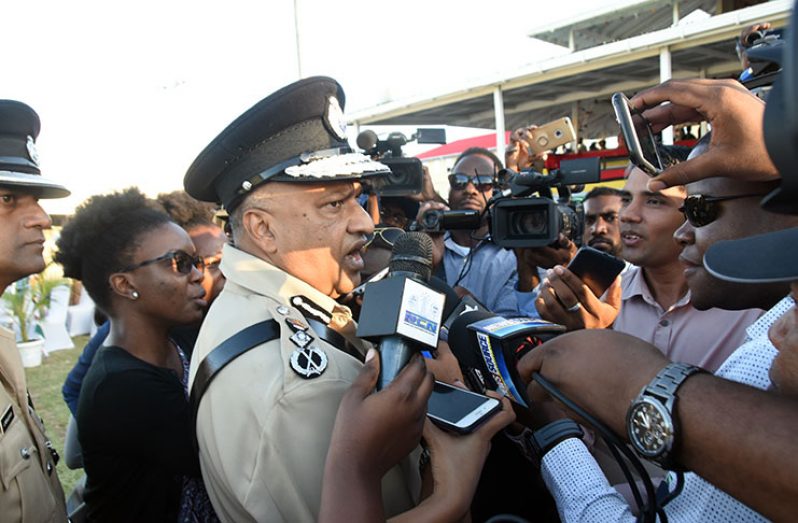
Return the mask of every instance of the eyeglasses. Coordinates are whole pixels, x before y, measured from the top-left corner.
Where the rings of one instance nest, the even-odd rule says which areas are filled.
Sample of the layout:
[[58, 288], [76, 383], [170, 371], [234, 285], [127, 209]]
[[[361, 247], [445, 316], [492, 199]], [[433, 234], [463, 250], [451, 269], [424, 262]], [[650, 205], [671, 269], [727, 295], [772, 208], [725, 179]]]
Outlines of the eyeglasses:
[[479, 192], [486, 192], [492, 189], [494, 185], [494, 179], [493, 175], [482, 175], [478, 174], [474, 175], [470, 175], [463, 173], [452, 173], [448, 178], [451, 189], [462, 190], [469, 184], [467, 183], [472, 183]]
[[745, 194], [743, 195], [719, 196], [691, 195], [685, 198], [683, 205], [679, 211], [684, 213], [686, 219], [693, 227], [702, 227], [711, 223], [717, 219], [720, 211], [720, 206], [718, 202], [736, 199], [754, 197], [761, 197], [765, 194]]
[[181, 250], [175, 250], [153, 259], [148, 260], [123, 268], [120, 272], [129, 272], [142, 267], [170, 259], [172, 270], [178, 273], [186, 275], [190, 274], [193, 268], [197, 268], [201, 273], [204, 269], [205, 265], [203, 258], [198, 256], [192, 256]]
[[406, 232], [403, 229], [394, 227], [386, 227], [384, 228], [376, 228], [373, 233], [367, 236], [367, 241], [364, 248], [368, 248], [376, 241], [382, 241], [387, 247], [392, 248], [397, 239]]

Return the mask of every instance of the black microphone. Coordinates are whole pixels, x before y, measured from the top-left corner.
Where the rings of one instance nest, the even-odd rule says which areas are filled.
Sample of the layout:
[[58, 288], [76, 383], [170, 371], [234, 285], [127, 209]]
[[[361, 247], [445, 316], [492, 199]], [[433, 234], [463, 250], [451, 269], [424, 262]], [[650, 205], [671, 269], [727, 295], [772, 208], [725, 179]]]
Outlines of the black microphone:
[[395, 242], [389, 265], [389, 275], [381, 281], [367, 284], [357, 332], [358, 337], [366, 338], [378, 343], [381, 360], [381, 368], [377, 389], [386, 387], [409, 361], [414, 352], [418, 352], [424, 346], [436, 348], [446, 296], [427, 285], [432, 271], [432, 239], [427, 235], [418, 231], [402, 234]]

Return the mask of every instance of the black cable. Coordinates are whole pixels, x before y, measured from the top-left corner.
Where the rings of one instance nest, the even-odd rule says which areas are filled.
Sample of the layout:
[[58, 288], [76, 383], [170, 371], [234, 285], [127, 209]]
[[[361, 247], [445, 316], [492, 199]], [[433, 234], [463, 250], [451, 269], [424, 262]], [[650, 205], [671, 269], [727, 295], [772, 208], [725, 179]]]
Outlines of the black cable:
[[[646, 504], [641, 506], [641, 513], [638, 520], [642, 517], [642, 521], [656, 523], [657, 514], [663, 523], [667, 523], [667, 516], [662, 508], [658, 505], [654, 488], [649, 475], [637, 457], [618, 436], [614, 434], [610, 428], [565, 396], [553, 385], [536, 371], [532, 377], [544, 390], [594, 427], [606, 441], [609, 447], [614, 445], [629, 461], [635, 469], [643, 482], [648, 500]], [[630, 485], [634, 493], [636, 485], [633, 480]]]

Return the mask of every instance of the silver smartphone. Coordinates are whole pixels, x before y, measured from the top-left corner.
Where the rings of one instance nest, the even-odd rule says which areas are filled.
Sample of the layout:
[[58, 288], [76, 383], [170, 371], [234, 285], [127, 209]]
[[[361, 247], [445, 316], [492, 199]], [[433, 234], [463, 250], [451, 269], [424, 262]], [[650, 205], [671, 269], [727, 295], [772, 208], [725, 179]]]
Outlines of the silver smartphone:
[[628, 150], [630, 159], [633, 164], [653, 177], [663, 170], [662, 162], [658, 152], [654, 135], [648, 122], [639, 114], [632, 115], [629, 101], [623, 93], [614, 93], [611, 99], [615, 114]]
[[428, 403], [428, 416], [438, 425], [447, 430], [459, 433], [469, 433], [501, 409], [501, 404], [499, 400], [446, 384], [442, 382], [436, 381]]

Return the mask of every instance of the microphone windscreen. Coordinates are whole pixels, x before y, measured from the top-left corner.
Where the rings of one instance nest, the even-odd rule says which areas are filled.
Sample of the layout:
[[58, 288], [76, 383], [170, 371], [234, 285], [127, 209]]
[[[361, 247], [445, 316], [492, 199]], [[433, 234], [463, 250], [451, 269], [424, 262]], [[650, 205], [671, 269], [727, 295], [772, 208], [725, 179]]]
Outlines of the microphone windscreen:
[[371, 151], [377, 144], [378, 140], [378, 136], [374, 131], [370, 130], [364, 130], [358, 134], [356, 140], [357, 146], [366, 151]]
[[426, 233], [420, 232], [408, 232], [399, 236], [394, 243], [391, 258], [389, 262], [389, 271], [393, 273], [398, 271], [416, 274], [423, 281], [429, 281], [432, 270], [432, 257], [433, 245], [432, 240]]
[[474, 322], [497, 316], [489, 311], [472, 311], [461, 314], [452, 324], [449, 330], [448, 337], [448, 345], [462, 367], [467, 367], [483, 369], [485, 364], [478, 346], [476, 338], [476, 333], [467, 327]]

